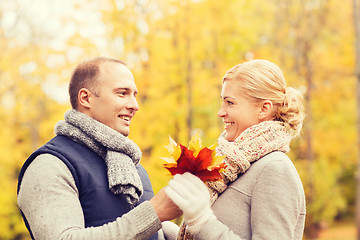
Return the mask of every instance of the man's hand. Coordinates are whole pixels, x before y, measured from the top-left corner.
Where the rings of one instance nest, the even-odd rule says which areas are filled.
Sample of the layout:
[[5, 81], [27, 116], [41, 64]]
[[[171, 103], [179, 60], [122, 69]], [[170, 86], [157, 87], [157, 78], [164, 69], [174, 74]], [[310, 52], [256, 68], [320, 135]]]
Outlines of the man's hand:
[[164, 188], [163, 187], [150, 201], [151, 205], [152, 205], [156, 212], [161, 222], [166, 221], [168, 221], [179, 217], [183, 214], [182, 213], [181, 209], [171, 200], [165, 192]]

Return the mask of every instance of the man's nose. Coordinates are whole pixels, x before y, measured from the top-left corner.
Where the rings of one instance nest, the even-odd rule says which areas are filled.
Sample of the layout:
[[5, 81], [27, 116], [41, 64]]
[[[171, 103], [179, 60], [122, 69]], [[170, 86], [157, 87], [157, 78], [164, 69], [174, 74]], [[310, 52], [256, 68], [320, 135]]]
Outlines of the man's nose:
[[132, 111], [137, 111], [139, 110], [139, 106], [135, 97], [131, 97], [129, 100], [127, 107], [130, 109], [134, 110]]

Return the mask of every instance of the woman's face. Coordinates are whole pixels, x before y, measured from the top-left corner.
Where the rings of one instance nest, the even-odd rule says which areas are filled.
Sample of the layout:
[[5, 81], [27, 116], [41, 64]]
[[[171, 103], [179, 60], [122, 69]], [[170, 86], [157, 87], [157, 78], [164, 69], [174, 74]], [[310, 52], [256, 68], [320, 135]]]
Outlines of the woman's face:
[[239, 90], [238, 83], [234, 81], [228, 80], [223, 83], [222, 88], [221, 95], [222, 101], [222, 105], [218, 113], [219, 117], [223, 118], [224, 123], [226, 132], [225, 139], [231, 142], [235, 140], [244, 130], [253, 125], [260, 123], [259, 117], [260, 107], [243, 96]]

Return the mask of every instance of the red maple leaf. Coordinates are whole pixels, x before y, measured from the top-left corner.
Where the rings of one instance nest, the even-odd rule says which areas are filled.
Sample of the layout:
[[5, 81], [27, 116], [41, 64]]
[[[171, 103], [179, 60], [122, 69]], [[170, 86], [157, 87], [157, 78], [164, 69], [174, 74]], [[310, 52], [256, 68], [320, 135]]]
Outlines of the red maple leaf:
[[[184, 146], [180, 144], [175, 146], [174, 142], [169, 141], [172, 145], [172, 151], [168, 151], [173, 155], [181, 155], [176, 159], [172, 159], [176, 161], [172, 161], [164, 164], [164, 167], [169, 170], [172, 175], [178, 174], [182, 174], [186, 172], [189, 172], [198, 177], [203, 181], [213, 181], [222, 180], [220, 173], [225, 167], [225, 163], [216, 164], [220, 161], [225, 157], [216, 156], [215, 151], [215, 145], [212, 149], [205, 147], [201, 149], [201, 142], [197, 136], [194, 136], [190, 142], [190, 150]], [[181, 152], [180, 154], [173, 154], [176, 152], [176, 148], [180, 148]], [[167, 158], [166, 160], [171, 158]]]

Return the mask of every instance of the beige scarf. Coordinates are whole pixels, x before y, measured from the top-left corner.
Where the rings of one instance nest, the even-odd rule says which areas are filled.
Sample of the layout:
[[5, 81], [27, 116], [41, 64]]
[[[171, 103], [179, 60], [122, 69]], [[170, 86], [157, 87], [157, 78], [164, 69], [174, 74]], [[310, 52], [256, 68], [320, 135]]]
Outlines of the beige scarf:
[[[240, 136], [233, 142], [229, 142], [224, 139], [224, 133], [219, 137], [218, 142], [219, 145], [216, 149], [217, 154], [226, 157], [223, 161], [226, 163], [226, 167], [225, 171], [221, 173], [224, 181], [207, 182], [207, 184], [211, 193], [211, 204], [213, 204], [221, 193], [225, 191], [228, 185], [233, 182], [250, 168], [251, 163], [274, 151], [289, 152], [289, 145], [292, 138], [290, 134], [281, 122], [275, 121], [266, 121], [257, 125], [253, 125], [240, 134]], [[186, 226], [183, 221], [180, 227], [180, 230], [177, 239], [193, 239], [190, 233], [186, 230]]]

